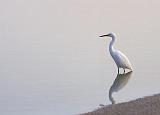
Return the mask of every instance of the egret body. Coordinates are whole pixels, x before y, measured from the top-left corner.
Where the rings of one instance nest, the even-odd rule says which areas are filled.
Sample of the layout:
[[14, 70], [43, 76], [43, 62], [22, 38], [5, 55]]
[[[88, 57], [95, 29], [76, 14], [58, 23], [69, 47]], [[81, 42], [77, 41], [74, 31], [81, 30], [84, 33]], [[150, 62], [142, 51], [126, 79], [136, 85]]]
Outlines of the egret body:
[[110, 54], [115, 62], [117, 66], [118, 70], [118, 74], [119, 72], [119, 68], [123, 68], [125, 74], [125, 69], [128, 69], [132, 71], [132, 67], [130, 61], [129, 60], [122, 52], [115, 49], [114, 49], [113, 45], [116, 39], [114, 34], [112, 33], [108, 33], [110, 34], [103, 35], [99, 37], [106, 37], [107, 36], [112, 38], [112, 39], [109, 45], [109, 50]]

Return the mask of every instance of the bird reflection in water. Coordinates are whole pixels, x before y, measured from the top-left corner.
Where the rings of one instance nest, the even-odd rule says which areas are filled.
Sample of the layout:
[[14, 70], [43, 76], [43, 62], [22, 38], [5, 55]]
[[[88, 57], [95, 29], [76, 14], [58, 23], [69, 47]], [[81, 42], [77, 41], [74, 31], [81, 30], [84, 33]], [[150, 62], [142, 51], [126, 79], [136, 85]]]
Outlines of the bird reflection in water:
[[116, 103], [112, 95], [114, 93], [112, 92], [117, 92], [123, 88], [128, 82], [131, 77], [132, 73], [133, 72], [129, 72], [127, 73], [121, 74], [117, 74], [117, 76], [112, 85], [110, 88], [109, 93], [109, 98], [113, 105], [114, 104]]

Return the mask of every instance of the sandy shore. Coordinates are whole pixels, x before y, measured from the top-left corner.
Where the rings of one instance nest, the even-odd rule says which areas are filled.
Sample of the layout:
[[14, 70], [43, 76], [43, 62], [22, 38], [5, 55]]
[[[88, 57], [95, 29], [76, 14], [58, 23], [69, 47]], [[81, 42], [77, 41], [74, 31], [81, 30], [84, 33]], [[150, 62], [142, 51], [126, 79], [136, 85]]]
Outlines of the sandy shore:
[[157, 95], [145, 97], [143, 98], [137, 99], [133, 101], [122, 103], [116, 104], [105, 106], [96, 110], [95, 111], [82, 114], [80, 115], [160, 115], [160, 94], [157, 94]]

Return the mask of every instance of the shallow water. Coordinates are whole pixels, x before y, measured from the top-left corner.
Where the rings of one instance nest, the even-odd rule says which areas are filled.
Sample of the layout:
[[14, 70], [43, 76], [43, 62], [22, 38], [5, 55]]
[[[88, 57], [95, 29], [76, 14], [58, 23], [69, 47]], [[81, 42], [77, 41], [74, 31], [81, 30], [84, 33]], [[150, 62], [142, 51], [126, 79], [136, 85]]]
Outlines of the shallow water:
[[[0, 114], [3, 115], [45, 115], [43, 114], [52, 115], [66, 115], [81, 113], [94, 110], [101, 104], [107, 105], [113, 103], [123, 102], [146, 96], [155, 94], [160, 92], [159, 76], [160, 74], [159, 68], [160, 64], [160, 48], [159, 44], [160, 40], [159, 30], [160, 30], [159, 22], [160, 14], [155, 13], [160, 9], [156, 0], [150, 1], [145, 1], [141, 2], [137, 0], [128, 2], [127, 0], [121, 1], [102, 1], [97, 3], [97, 1], [74, 1], [70, 0], [64, 1], [48, 0], [44, 1], [40, 0], [9, 0], [7, 1], [0, 1], [0, 54], [0, 98]], [[101, 39], [97, 36], [110, 32], [111, 30], [117, 34], [117, 40], [115, 44], [115, 47], [125, 53], [130, 60], [133, 66], [133, 72], [128, 75], [117, 75], [117, 69], [109, 53], [108, 48], [110, 39]], [[124, 73], [122, 69], [120, 73]]]

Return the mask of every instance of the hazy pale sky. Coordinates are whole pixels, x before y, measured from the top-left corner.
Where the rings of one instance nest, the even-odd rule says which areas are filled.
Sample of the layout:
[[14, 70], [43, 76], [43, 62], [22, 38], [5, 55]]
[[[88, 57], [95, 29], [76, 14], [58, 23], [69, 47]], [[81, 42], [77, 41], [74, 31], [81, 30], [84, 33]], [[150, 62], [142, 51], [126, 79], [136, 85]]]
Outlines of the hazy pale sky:
[[[12, 40], [15, 38], [19, 38], [17, 42], [30, 42], [29, 39], [36, 39], [38, 43], [40, 39], [45, 39], [50, 43], [55, 45], [60, 44], [69, 44], [73, 43], [77, 45], [84, 40], [91, 40], [96, 38], [100, 34], [106, 33], [111, 31], [116, 33], [121, 38], [126, 38], [130, 39], [139, 38], [140, 42], [141, 42], [149, 38], [153, 38], [160, 37], [159, 34], [160, 26], [159, 19], [160, 21], [159, 6], [160, 2], [157, 0], [124, 0], [99, 0], [101, 1], [93, 0], [33, 0], [0, 0], [0, 17], [1, 15], [0, 24], [0, 35], [1, 39], [5, 39]], [[151, 39], [148, 41], [151, 42]]]
[[[127, 43], [127, 39], [136, 39], [140, 42], [147, 41], [152, 42], [153, 38], [158, 41], [160, 26], [159, 19], [160, 21], [159, 6], [160, 2], [157, 0], [123, 0], [99, 0], [101, 1], [93, 0], [32, 0], [0, 0], [0, 36], [4, 41], [8, 38], [8, 42], [14, 42], [24, 44], [30, 43], [34, 41], [38, 42], [42, 42], [48, 46], [48, 44], [53, 45], [66, 45], [73, 44], [76, 48], [78, 44], [85, 44], [84, 41], [85, 40], [92, 42], [93, 39], [96, 39], [99, 34], [110, 32], [115, 32], [121, 39], [125, 38]], [[45, 38], [45, 42], [41, 40]], [[0, 43], [3, 44], [3, 42]]]

